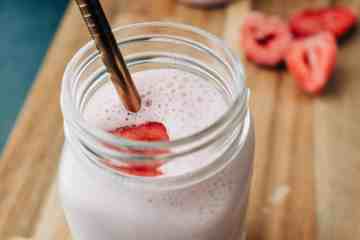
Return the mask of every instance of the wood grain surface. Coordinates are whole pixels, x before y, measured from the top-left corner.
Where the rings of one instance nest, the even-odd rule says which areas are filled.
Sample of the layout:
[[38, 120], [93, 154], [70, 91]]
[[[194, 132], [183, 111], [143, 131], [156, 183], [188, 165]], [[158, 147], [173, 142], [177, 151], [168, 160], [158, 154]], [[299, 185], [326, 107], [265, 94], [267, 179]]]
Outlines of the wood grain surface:
[[[359, 96], [360, 88], [360, 33], [356, 30], [353, 35], [341, 44], [336, 71], [325, 95], [316, 98], [305, 95], [297, 89], [290, 75], [284, 69], [265, 69], [248, 62], [243, 58], [248, 77], [247, 82], [252, 92], [251, 107], [255, 120], [257, 144], [256, 148], [255, 171], [251, 196], [248, 223], [248, 240], [314, 240], [360, 240], [360, 100]], [[62, 22], [8, 142], [0, 161], [0, 239], [5, 240], [15, 236], [37, 240], [71, 240], [57, 197], [56, 188], [56, 173], [63, 140], [62, 119], [59, 106], [60, 83], [65, 66], [71, 57], [89, 38], [75, 5], [71, 2]], [[295, 10], [308, 6], [320, 6], [338, 3], [347, 4], [360, 11], [360, 1], [300, 0], [237, 0], [225, 8], [207, 10], [190, 8], [179, 4], [172, 0], [138, 0], [134, 1], [118, 0], [102, 0], [107, 15], [112, 25], [120, 25], [134, 22], [154, 20], [166, 20], [177, 21], [201, 27], [225, 39], [235, 52], [242, 55], [239, 45], [239, 30], [243, 17], [252, 9], [278, 14], [285, 18]]]

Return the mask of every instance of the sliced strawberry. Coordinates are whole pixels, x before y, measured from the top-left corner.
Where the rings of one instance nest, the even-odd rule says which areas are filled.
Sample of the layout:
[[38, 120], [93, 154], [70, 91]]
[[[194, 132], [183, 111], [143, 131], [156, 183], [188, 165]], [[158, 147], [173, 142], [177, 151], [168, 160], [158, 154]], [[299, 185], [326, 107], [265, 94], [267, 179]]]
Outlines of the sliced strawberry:
[[[117, 136], [133, 140], [142, 141], [169, 141], [169, 137], [166, 128], [162, 123], [154, 122], [148, 122], [143, 124], [135, 126], [118, 128], [109, 132]], [[118, 165], [114, 165], [109, 161], [105, 163], [114, 169], [115, 169], [130, 175], [141, 176], [157, 176], [162, 175], [162, 173], [159, 168], [160, 168], [161, 164], [160, 162], [150, 164]], [[157, 149], [139, 150], [132, 150], [130, 151], [125, 149], [117, 148], [119, 151], [135, 153], [139, 153], [145, 155], [154, 155], [159, 154], [166, 153], [169, 151]]]
[[334, 36], [330, 33], [321, 33], [302, 40], [295, 41], [289, 49], [286, 60], [287, 65], [290, 72], [293, 76], [300, 88], [309, 93], [316, 94], [321, 92], [330, 78], [335, 66], [337, 49], [336, 40]]
[[130, 139], [132, 140], [143, 141], [169, 141], [169, 137], [166, 128], [162, 123], [154, 122], [148, 122], [143, 124], [135, 126], [127, 127], [122, 127], [111, 131], [111, 133], [117, 136]]
[[266, 16], [261, 13], [255, 12], [246, 17], [241, 32], [241, 44], [246, 56], [251, 60], [261, 65], [274, 66], [280, 63], [284, 58], [287, 50], [292, 40], [292, 37], [288, 25], [279, 18], [274, 16]]
[[108, 165], [114, 169], [125, 173], [129, 175], [140, 176], [145, 176], [149, 177], [160, 176], [163, 174], [161, 170], [159, 169], [161, 166], [161, 164], [145, 165], [126, 165], [128, 166], [122, 165], [120, 166], [112, 164], [113, 163], [108, 162], [107, 165]]
[[337, 38], [343, 35], [347, 32], [356, 24], [357, 18], [355, 14], [350, 8], [337, 6], [339, 7], [329, 7], [317, 9], [309, 9], [301, 11], [297, 13], [291, 18], [290, 23], [291, 29], [294, 34], [298, 36], [309, 36], [318, 33], [327, 31], [333, 33]]

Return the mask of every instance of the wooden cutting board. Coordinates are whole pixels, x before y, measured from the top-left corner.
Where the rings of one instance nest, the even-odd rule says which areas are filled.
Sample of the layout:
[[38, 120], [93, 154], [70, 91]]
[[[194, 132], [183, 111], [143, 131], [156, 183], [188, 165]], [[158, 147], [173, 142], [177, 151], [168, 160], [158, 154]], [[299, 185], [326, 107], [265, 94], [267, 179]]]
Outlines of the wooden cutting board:
[[[291, 77], [286, 71], [279, 69], [264, 69], [247, 62], [243, 58], [247, 70], [248, 84], [252, 92], [251, 101], [251, 109], [255, 117], [256, 135], [256, 159], [249, 213], [248, 240], [294, 240], [298, 239], [345, 240], [360, 239], [360, 79], [360, 35], [357, 30], [348, 40], [341, 44], [336, 71], [328, 89], [322, 97], [308, 97], [297, 89]], [[58, 203], [55, 184], [58, 162], [63, 140], [62, 119], [59, 106], [60, 84], [65, 65], [71, 57], [89, 38], [87, 31], [79, 16], [78, 11], [72, 2], [66, 13], [12, 133], [0, 161], [0, 240], [14, 236], [43, 240], [62, 240], [71, 239]], [[134, 1], [118, 0], [101, 0], [112, 25], [120, 25], [139, 21], [160, 20], [177, 21], [198, 26], [224, 38], [236, 53], [241, 54], [239, 43], [239, 27], [244, 16], [252, 9], [279, 14], [285, 18], [296, 9], [306, 6], [328, 5], [332, 2], [345, 3], [352, 6], [355, 10], [360, 10], [360, 0], [347, 1], [295, 0], [238, 0], [226, 8], [208, 10], [192, 9], [170, 0], [138, 0]]]

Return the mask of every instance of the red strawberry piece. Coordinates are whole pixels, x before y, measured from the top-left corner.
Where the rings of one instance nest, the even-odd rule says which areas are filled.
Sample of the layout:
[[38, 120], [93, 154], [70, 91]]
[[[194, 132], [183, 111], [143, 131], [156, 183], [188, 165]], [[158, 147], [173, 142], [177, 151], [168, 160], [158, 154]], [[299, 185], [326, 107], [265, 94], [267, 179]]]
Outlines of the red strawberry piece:
[[339, 7], [330, 7], [315, 9], [309, 9], [301, 11], [297, 13], [291, 18], [290, 23], [291, 29], [294, 34], [301, 37], [308, 36], [318, 33], [327, 31], [333, 33], [337, 38], [343, 35], [347, 32], [356, 24], [357, 18], [355, 14], [350, 8], [337, 6]]
[[286, 60], [287, 65], [290, 72], [293, 76], [300, 88], [309, 93], [314, 94], [321, 93], [329, 79], [334, 69], [336, 61], [337, 46], [335, 37], [330, 33], [321, 33], [311, 37], [294, 42], [289, 49]]
[[261, 65], [274, 66], [280, 63], [284, 58], [289, 45], [291, 44], [292, 38], [288, 25], [279, 18], [275, 16], [266, 16], [261, 13], [255, 12], [246, 17], [241, 32], [241, 44], [247, 58]]
[[111, 133], [117, 136], [133, 140], [142, 141], [169, 141], [169, 137], [166, 128], [162, 123], [154, 122], [149, 122], [135, 126], [118, 128], [116, 129], [111, 131]]
[[[151, 142], [156, 141], [169, 141], [169, 137], [166, 128], [162, 123], [154, 122], [149, 122], [142, 124], [138, 125], [118, 128], [109, 132], [117, 136], [133, 140], [142, 141], [147, 141]], [[141, 176], [158, 176], [163, 174], [160, 170], [161, 163], [159, 162], [148, 164], [118, 165], [114, 165], [109, 160], [106, 164], [115, 169], [130, 175]], [[163, 153], [167, 153], [167, 151], [158, 149], [138, 150], [132, 150], [130, 151], [125, 149], [117, 148], [119, 151], [135, 153], [139, 153], [145, 155], [154, 155]]]
[[114, 169], [120, 171], [129, 175], [140, 176], [152, 177], [156, 176], [160, 176], [163, 174], [161, 170], [159, 169], [161, 166], [161, 164], [143, 165], [120, 165], [122, 166], [115, 165], [109, 162], [107, 162], [107, 166], [108, 165]]

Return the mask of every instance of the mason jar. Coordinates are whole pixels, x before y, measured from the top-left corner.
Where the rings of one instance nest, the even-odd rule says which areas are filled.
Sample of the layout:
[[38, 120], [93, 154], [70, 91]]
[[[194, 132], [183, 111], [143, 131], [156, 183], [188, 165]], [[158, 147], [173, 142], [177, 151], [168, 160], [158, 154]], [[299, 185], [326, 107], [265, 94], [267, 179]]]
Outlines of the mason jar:
[[[65, 139], [58, 181], [60, 197], [68, 224], [74, 240], [117, 240], [121, 239], [132, 240], [148, 239], [167, 240], [217, 240], [221, 239], [238, 240], [245, 234], [244, 225], [252, 173], [254, 149], [254, 130], [248, 103], [249, 99], [249, 91], [245, 85], [245, 78], [242, 65], [222, 40], [209, 33], [191, 26], [174, 23], [151, 22], [130, 25], [117, 28], [113, 31], [119, 47], [133, 76], [150, 71], [163, 71], [158, 80], [153, 80], [149, 86], [156, 87], [175, 71], [194, 77], [189, 81], [199, 81], [210, 86], [206, 91], [215, 91], [227, 103], [222, 107], [209, 100], [207, 109], [201, 109], [206, 120], [207, 113], [219, 113], [219, 117], [190, 134], [179, 137], [170, 137], [170, 141], [149, 142], [137, 141], [115, 136], [109, 132], [114, 126], [114, 119], [105, 117], [110, 111], [101, 105], [92, 104], [95, 97], [107, 105], [108, 94], [99, 93], [104, 86], [111, 87], [111, 83], [93, 42], [89, 42], [76, 53], [67, 66], [64, 74], [61, 95], [61, 107], [64, 118]], [[124, 164], [150, 164], [160, 162], [166, 173], [167, 169], [172, 169], [169, 173], [159, 176], [139, 176], [120, 171], [114, 166]], [[165, 121], [172, 117], [169, 113], [159, 117]], [[189, 105], [178, 104], [177, 107], [188, 106], [198, 107], [194, 101]], [[147, 154], [154, 148], [158, 154]], [[180, 77], [171, 81], [186, 81]], [[142, 86], [135, 81], [140, 91]], [[125, 108], [118, 108], [119, 113]]]

